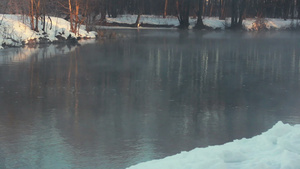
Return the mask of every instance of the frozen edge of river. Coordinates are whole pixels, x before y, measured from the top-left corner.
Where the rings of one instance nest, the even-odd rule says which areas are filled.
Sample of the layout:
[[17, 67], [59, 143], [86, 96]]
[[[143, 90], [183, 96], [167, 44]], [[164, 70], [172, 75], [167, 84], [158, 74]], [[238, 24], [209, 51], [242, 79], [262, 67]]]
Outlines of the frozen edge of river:
[[300, 125], [290, 125], [279, 122], [270, 129], [262, 134], [246, 140], [245, 138], [221, 145], [211, 146], [204, 148], [197, 148], [188, 152], [182, 152], [179, 154], [164, 158], [165, 159], [155, 160], [138, 164], [127, 169], [198, 169], [206, 168], [207, 169], [251, 169], [255, 168], [264, 169], [300, 169]]

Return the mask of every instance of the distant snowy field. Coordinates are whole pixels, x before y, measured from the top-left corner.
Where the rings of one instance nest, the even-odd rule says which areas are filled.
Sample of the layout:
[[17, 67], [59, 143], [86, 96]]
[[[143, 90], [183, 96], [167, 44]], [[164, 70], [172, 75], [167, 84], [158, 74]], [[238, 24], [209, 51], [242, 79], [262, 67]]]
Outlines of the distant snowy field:
[[235, 141], [219, 146], [212, 146], [205, 148], [197, 148], [189, 152], [185, 152], [159, 160], [155, 160], [138, 164], [126, 169], [300, 169], [300, 125], [291, 126], [291, 125], [280, 122], [273, 126], [270, 130], [252, 138], [248, 139], [235, 140]]
[[[162, 25], [171, 25], [178, 26], [179, 24], [178, 20], [176, 17], [172, 16], [168, 16], [165, 18], [161, 17], [163, 16], [146, 15], [142, 15], [140, 19], [140, 23], [144, 23]], [[266, 23], [266, 27], [269, 29], [273, 28], [274, 29], [281, 29], [286, 28], [291, 26], [292, 20], [274, 19], [267, 19], [269, 18], [265, 19]], [[224, 20], [220, 20], [216, 17], [205, 17], [203, 20], [204, 24], [215, 29], [225, 29], [226, 21], [229, 25], [230, 23], [230, 19]], [[125, 23], [132, 24], [136, 22], [137, 15], [121, 15], [116, 18], [107, 18], [107, 22], [112, 23], [112, 22], [121, 23]], [[253, 28], [253, 24], [255, 21], [255, 19], [245, 19], [243, 23], [246, 29], [248, 30], [252, 30]], [[196, 23], [197, 19], [198, 18], [192, 18], [191, 16], [190, 21], [190, 28], [194, 27]], [[295, 23], [298, 21], [294, 20], [293, 22]]]
[[[96, 38], [96, 32], [89, 32], [85, 31], [85, 27], [83, 25], [79, 31], [79, 34], [75, 35], [74, 33], [70, 32], [70, 23], [62, 18], [55, 17], [51, 17], [51, 20], [47, 18], [46, 21], [46, 25], [45, 34], [41, 31], [37, 32], [30, 29], [30, 24], [28, 16], [16, 15], [0, 14], [0, 47], [1, 49], [3, 44], [10, 46], [21, 46], [22, 42], [26, 44], [31, 40], [36, 39], [38, 43], [40, 37], [47, 38], [50, 42], [58, 40], [55, 36], [60, 35], [66, 39], [70, 34], [72, 37], [77, 37]], [[43, 22], [39, 21], [39, 28], [42, 29], [42, 23]]]

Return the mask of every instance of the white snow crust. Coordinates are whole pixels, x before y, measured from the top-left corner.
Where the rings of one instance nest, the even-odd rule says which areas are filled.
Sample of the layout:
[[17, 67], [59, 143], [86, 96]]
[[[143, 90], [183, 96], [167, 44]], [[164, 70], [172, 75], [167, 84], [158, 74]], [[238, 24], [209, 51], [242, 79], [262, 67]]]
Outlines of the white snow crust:
[[284, 124], [279, 122], [266, 132], [262, 133], [262, 134], [249, 139], [233, 140], [235, 141], [222, 145], [214, 146], [210, 146], [206, 148], [197, 148], [188, 152], [182, 152], [179, 154], [164, 158], [164, 159], [149, 161], [132, 166], [126, 169], [300, 169], [300, 125], [296, 125], [292, 126], [288, 124]]
[[[91, 38], [96, 38], [96, 32], [88, 32], [84, 30], [86, 28], [83, 26], [81, 26], [78, 34], [75, 35], [74, 33], [70, 31], [70, 23], [64, 19], [56, 17], [50, 17], [51, 19], [47, 18], [45, 23], [46, 27], [45, 32], [41, 31], [37, 32], [30, 29], [30, 25], [29, 18], [26, 16], [20, 15], [0, 14], [0, 47], [1, 49], [3, 44], [10, 46], [21, 46], [22, 42], [28, 44], [32, 40], [36, 39], [37, 42], [39, 42], [40, 38], [47, 38], [51, 42], [58, 40], [55, 36], [59, 35], [67, 39], [69, 35], [76, 38], [78, 37]], [[42, 27], [42, 23], [43, 22], [39, 21], [39, 29], [43, 28]]]

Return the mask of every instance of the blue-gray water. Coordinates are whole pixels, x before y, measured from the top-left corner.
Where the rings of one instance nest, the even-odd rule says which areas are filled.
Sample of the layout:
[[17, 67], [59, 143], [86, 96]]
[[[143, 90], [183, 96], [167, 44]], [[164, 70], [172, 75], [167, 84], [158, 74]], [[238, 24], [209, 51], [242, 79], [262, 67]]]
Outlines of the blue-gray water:
[[171, 155], [198, 147], [220, 144], [245, 137], [249, 138], [269, 129], [279, 120], [292, 124], [300, 123], [299, 111], [300, 107], [300, 37], [297, 32], [240, 33], [222, 32], [201, 33], [193, 32], [181, 32], [173, 30], [122, 30], [120, 34], [126, 34], [126, 38], [93, 42], [80, 46], [58, 46], [52, 45], [29, 49], [12, 48], [0, 51], [0, 168], [15, 169], [62, 169], [66, 168], [83, 169], [122, 169], [134, 164]]

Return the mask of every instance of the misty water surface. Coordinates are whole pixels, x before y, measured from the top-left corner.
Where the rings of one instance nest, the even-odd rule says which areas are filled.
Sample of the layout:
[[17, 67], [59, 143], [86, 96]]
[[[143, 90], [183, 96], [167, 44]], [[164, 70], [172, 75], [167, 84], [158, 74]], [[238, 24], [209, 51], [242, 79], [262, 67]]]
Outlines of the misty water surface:
[[299, 33], [280, 32], [259, 33], [201, 32], [183, 32], [172, 30], [122, 30], [120, 34], [126, 34], [126, 38], [111, 40], [90, 42], [81, 46], [41, 46], [37, 48], [7, 49], [0, 51], [0, 168], [47, 169], [57, 168], [94, 169], [121, 169], [140, 162], [161, 158], [198, 147], [205, 147], [209, 145], [217, 145], [245, 137], [249, 138], [269, 129], [279, 120], [292, 124], [300, 123], [299, 113], [300, 105], [300, 50], [299, 46], [300, 38]]

